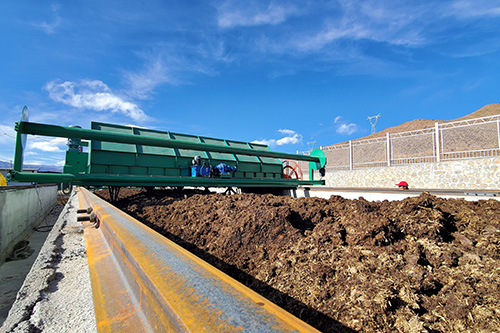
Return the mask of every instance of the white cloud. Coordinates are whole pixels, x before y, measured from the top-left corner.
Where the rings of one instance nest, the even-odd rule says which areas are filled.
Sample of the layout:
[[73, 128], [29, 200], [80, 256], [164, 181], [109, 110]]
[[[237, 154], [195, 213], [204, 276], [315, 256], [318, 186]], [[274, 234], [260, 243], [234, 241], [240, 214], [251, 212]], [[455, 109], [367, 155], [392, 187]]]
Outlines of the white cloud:
[[289, 129], [279, 129], [278, 132], [282, 134], [289, 135], [295, 135], [298, 134], [294, 131]]
[[245, 2], [246, 6], [239, 2], [234, 2], [228, 1], [218, 8], [218, 26], [225, 28], [230, 28], [238, 26], [249, 26], [272, 25], [276, 25], [286, 21], [289, 16], [297, 14], [298, 10], [293, 6], [283, 4], [279, 5], [272, 2], [265, 8], [257, 8], [254, 3], [249, 2]]
[[345, 123], [341, 124], [337, 127], [336, 132], [340, 134], [345, 134], [350, 135], [358, 131], [359, 130], [359, 126], [357, 124], [353, 123]]
[[67, 81], [62, 83], [52, 81], [46, 84], [45, 88], [49, 93], [50, 98], [56, 101], [76, 108], [87, 109], [98, 111], [108, 111], [114, 113], [121, 113], [137, 121], [146, 120], [148, 117], [136, 104], [126, 101], [121, 97], [113, 93], [109, 87], [101, 81], [97, 80], [83, 80], [79, 83]]
[[288, 129], [279, 129], [278, 132], [284, 135], [286, 135], [278, 139], [269, 139], [255, 140], [251, 142], [254, 143], [267, 145], [272, 147], [293, 144], [297, 144], [302, 142], [302, 135], [292, 130]]
[[62, 148], [66, 145], [67, 139], [65, 138], [52, 138], [54, 139], [50, 139], [42, 141], [28, 141], [28, 148], [31, 149], [35, 149], [40, 150], [46, 152], [63, 152], [65, 148]]
[[342, 118], [340, 115], [334, 118], [334, 124], [338, 124], [336, 126], [336, 133], [344, 135], [350, 135], [354, 133], [359, 131], [360, 129], [359, 125], [351, 122], [352, 123], [342, 120]]

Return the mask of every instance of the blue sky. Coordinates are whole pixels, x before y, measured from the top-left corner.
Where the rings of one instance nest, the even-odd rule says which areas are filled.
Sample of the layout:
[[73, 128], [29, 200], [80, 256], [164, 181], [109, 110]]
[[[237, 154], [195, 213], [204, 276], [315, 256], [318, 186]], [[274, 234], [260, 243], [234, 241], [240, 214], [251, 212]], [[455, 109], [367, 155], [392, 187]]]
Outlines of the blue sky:
[[[449, 120], [468, 114], [487, 104], [500, 102], [500, 1], [473, 0], [425, 1], [346, 1], [146, 1], [31, 1], [17, 0], [0, 3], [0, 160], [12, 160], [14, 145], [14, 127], [24, 104], [30, 109], [30, 121], [61, 125], [78, 125], [88, 129], [92, 120], [236, 140], [266, 142], [276, 151], [294, 152], [307, 150], [313, 141], [315, 147], [337, 143], [371, 134], [368, 116], [381, 115], [377, 123], [378, 130], [418, 118]], [[64, 159], [65, 139], [30, 137], [24, 163], [61, 164]]]

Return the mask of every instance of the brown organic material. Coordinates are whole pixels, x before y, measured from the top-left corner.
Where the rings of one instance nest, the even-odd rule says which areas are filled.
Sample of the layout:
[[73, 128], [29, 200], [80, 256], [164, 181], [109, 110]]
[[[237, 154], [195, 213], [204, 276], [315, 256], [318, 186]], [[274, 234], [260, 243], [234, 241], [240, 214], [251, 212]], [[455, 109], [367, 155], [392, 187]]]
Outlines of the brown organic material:
[[353, 330], [367, 332], [471, 331], [496, 331], [500, 329], [500, 264], [500, 202], [495, 200], [468, 202], [461, 199], [440, 199], [426, 193], [400, 201], [375, 203], [363, 199], [349, 200], [334, 195], [329, 199], [280, 197], [269, 195], [239, 194], [230, 196], [165, 190], [147, 191], [123, 189], [117, 206], [195, 253], [285, 309], [325, 332]]

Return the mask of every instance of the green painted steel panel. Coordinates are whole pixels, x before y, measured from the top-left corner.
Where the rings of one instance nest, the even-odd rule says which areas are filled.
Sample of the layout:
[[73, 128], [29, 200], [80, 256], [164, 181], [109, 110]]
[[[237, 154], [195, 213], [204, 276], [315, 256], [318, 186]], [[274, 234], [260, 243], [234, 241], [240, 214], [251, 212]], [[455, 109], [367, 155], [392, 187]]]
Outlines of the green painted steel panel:
[[148, 173], [150, 175], [157, 176], [161, 176], [165, 175], [165, 170], [164, 168], [150, 167]]
[[132, 166], [134, 167], [130, 167], [130, 174], [137, 175], [149, 175], [147, 167], [142, 167]]
[[[233, 176], [244, 178], [282, 178], [282, 163], [276, 158], [262, 157], [228, 153], [176, 148], [169, 148], [152, 146], [104, 142], [92, 140], [89, 149], [90, 157], [90, 173], [127, 174], [141, 176], [154, 175], [177, 176], [190, 176], [190, 168], [192, 164], [192, 159], [196, 156], [200, 156], [202, 161], [212, 166], [222, 163], [232, 166], [237, 166], [238, 172]], [[237, 141], [212, 138], [132, 127], [104, 123], [92, 122], [92, 129], [115, 133], [128, 134], [171, 140], [180, 140], [186, 142], [199, 143], [244, 149], [270, 151], [268, 146]]]
[[235, 156], [232, 154], [224, 153], [210, 152], [209, 151], [208, 156], [210, 159], [214, 159], [226, 161], [236, 161]]
[[175, 158], [168, 156], [155, 155], [147, 154], [137, 154], [136, 166], [155, 167], [172, 168], [177, 167]]
[[282, 168], [281, 164], [279, 165], [268, 165], [264, 164], [263, 166], [263, 170], [264, 172], [279, 173], [281, 174], [282, 172]]
[[89, 173], [92, 174], [108, 174], [109, 172], [109, 166], [105, 165], [92, 165], [91, 169]]
[[242, 162], [238, 163], [238, 169], [239, 171], [248, 172], [260, 172], [262, 168], [260, 162], [259, 164], [255, 163]]
[[[91, 146], [93, 150], [100, 150], [135, 153], [136, 151], [136, 147], [135, 145], [110, 142], [106, 142], [91, 140]], [[114, 133], [127, 134], [134, 134], [132, 127], [121, 126], [117, 125], [100, 123], [92, 122], [91, 128], [96, 130], [109, 131]]]
[[278, 159], [274, 158], [266, 157], [260, 157], [261, 160], [263, 164], [276, 165], [282, 165], [281, 163]]
[[198, 136], [184, 134], [174, 133], [170, 132], [171, 139], [181, 140], [183, 141], [199, 143], [199, 139]]
[[204, 137], [199, 137], [200, 142], [206, 143], [209, 144], [220, 145], [224, 146], [225, 144], [225, 140], [221, 139], [212, 138]]
[[268, 151], [271, 149], [266, 145], [254, 143], [248, 143], [248, 147], [249, 145], [252, 149], [257, 150], [263, 150]]
[[125, 153], [120, 151], [119, 152], [107, 151], [101, 151], [93, 149], [91, 152], [92, 158], [92, 165], [113, 165], [132, 166], [136, 165], [136, 154]]
[[126, 166], [122, 166], [112, 165], [110, 166], [109, 167], [109, 173], [111, 174], [115, 174], [126, 175], [131, 174], [130, 172], [130, 168]]
[[88, 153], [76, 151], [66, 151], [66, 155], [65, 164], [63, 168], [63, 173], [85, 173], [88, 160]]
[[178, 168], [175, 169], [167, 168], [168, 169], [164, 169], [165, 176], [168, 176], [177, 177], [181, 176], [181, 170]]

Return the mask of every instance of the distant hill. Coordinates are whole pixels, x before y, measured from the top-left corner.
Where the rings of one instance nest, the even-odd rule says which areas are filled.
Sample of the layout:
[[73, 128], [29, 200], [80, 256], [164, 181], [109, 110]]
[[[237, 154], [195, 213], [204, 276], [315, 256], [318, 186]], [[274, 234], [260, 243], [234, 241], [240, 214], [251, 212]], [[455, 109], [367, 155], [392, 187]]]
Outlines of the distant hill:
[[[382, 137], [386, 135], [386, 133], [395, 133], [404, 132], [434, 127], [436, 123], [447, 123], [451, 122], [484, 117], [496, 115], [500, 115], [500, 103], [498, 104], [490, 104], [483, 107], [465, 116], [452, 120], [445, 121], [443, 120], [419, 119], [412, 120], [404, 123], [400, 125], [387, 128], [373, 134], [357, 139], [358, 140], [369, 139], [373, 138]], [[336, 145], [329, 145], [334, 147]]]
[[[49, 165], [41, 165], [29, 164], [25, 164], [24, 163], [23, 168], [28, 169], [35, 169], [39, 171], [37, 172], [62, 172], [62, 168], [61, 166]], [[0, 161], [0, 168], [10, 169], [12, 166], [10, 162], [4, 161]]]

